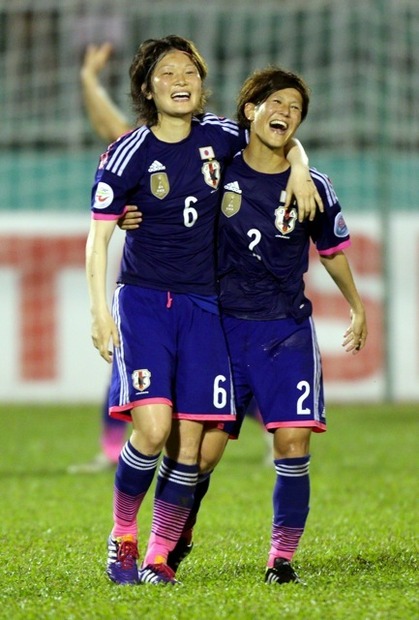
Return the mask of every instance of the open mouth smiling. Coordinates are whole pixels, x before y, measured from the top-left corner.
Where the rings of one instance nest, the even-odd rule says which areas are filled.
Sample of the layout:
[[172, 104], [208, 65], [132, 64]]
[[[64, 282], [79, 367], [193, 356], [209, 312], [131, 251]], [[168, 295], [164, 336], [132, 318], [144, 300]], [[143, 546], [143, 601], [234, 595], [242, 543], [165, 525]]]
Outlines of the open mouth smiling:
[[173, 94], [171, 97], [173, 100], [178, 101], [189, 101], [190, 97], [190, 93], [189, 93], [185, 91], [181, 91], [183, 92], [178, 92]]
[[270, 127], [276, 131], [278, 131], [282, 133], [288, 130], [288, 124], [283, 121], [279, 120], [274, 120], [269, 123]]

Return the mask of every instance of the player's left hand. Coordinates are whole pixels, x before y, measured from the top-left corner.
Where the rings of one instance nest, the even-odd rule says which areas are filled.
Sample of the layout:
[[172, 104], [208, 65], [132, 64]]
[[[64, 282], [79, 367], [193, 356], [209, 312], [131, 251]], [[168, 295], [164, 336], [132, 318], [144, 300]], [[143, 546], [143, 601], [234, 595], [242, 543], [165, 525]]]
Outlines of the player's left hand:
[[311, 222], [314, 218], [318, 208], [320, 212], [324, 211], [323, 203], [321, 198], [306, 166], [300, 165], [292, 165], [288, 183], [286, 189], [286, 197], [285, 208], [288, 208], [291, 204], [294, 197], [296, 201], [298, 210], [298, 218], [299, 222], [304, 221], [307, 217]]
[[368, 332], [367, 328], [365, 312], [364, 310], [355, 311], [351, 309], [350, 313], [351, 317], [351, 323], [347, 330], [345, 331], [342, 345], [345, 349], [345, 351], [353, 354], [354, 355], [358, 354], [365, 346]]

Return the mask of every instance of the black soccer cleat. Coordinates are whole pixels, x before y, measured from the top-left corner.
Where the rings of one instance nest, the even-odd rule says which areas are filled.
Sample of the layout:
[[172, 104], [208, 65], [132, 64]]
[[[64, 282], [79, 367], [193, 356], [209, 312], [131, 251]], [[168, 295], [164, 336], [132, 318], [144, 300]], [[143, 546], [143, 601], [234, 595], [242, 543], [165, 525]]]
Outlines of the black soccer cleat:
[[186, 539], [181, 537], [178, 541], [174, 549], [168, 554], [167, 561], [167, 565], [176, 573], [177, 570], [181, 562], [191, 553], [193, 546], [193, 542], [188, 543]]
[[265, 575], [265, 583], [270, 584], [276, 583], [279, 584], [289, 583], [293, 582], [303, 584], [289, 561], [283, 558], [277, 557], [274, 562], [274, 566], [271, 568], [267, 568]]

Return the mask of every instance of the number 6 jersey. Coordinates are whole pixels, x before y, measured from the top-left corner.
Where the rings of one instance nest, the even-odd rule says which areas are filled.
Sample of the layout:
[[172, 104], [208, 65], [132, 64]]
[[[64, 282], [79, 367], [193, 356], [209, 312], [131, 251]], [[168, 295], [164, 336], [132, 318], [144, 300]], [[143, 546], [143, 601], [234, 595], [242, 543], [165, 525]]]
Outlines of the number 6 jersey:
[[192, 120], [191, 133], [183, 140], [176, 143], [166, 143], [158, 139], [148, 127], [142, 126], [126, 134], [113, 143], [101, 157], [92, 192], [92, 217], [96, 219], [119, 219], [128, 204], [137, 205], [144, 217], [139, 229], [127, 232], [118, 282], [180, 293], [192, 293], [203, 295], [215, 295], [215, 223], [219, 208], [221, 176], [226, 163], [245, 145], [245, 134], [234, 122], [209, 113]]

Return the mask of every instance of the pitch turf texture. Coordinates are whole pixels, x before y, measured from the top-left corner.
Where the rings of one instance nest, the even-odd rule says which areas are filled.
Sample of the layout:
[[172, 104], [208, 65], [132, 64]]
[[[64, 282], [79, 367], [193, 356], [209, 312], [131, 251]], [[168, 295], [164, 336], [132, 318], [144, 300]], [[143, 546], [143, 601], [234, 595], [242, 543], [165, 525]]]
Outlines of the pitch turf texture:
[[[108, 619], [193, 620], [348, 619], [419, 619], [415, 558], [417, 554], [417, 406], [328, 406], [329, 432], [313, 437], [311, 470], [312, 490], [311, 512], [295, 563], [307, 585], [266, 586], [262, 581], [269, 542], [273, 470], [263, 464], [265, 445], [258, 425], [249, 419], [239, 442], [231, 442], [213, 480], [196, 529], [194, 551], [181, 566], [177, 575], [184, 585], [175, 588], [152, 586], [120, 587], [109, 582], [105, 576], [106, 540], [111, 526], [112, 472], [95, 475], [67, 475], [67, 465], [90, 459], [98, 449], [99, 407], [85, 406], [1, 406], [0, 411], [0, 480], [1, 484], [0, 525], [0, 617], [8, 620], [29, 619]], [[141, 551], [150, 525], [151, 497], [147, 498], [141, 517], [142, 528]]]

